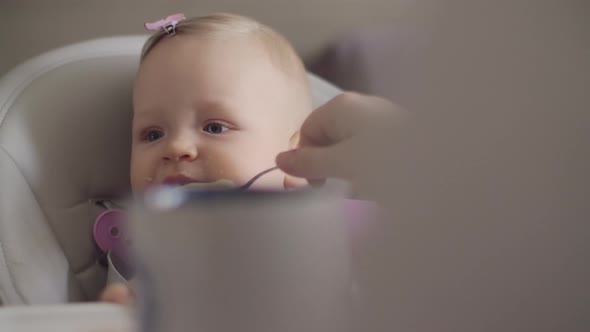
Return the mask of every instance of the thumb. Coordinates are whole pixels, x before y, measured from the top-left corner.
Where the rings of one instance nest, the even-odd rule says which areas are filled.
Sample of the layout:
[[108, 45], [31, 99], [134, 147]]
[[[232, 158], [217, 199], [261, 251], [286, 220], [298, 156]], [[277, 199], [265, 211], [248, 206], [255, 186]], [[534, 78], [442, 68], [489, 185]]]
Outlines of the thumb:
[[286, 173], [298, 177], [305, 178], [309, 180], [319, 180], [333, 177], [342, 178], [346, 178], [341, 164], [339, 156], [339, 146], [330, 146], [328, 147], [304, 147], [284, 152], [279, 154], [276, 159], [277, 166]]

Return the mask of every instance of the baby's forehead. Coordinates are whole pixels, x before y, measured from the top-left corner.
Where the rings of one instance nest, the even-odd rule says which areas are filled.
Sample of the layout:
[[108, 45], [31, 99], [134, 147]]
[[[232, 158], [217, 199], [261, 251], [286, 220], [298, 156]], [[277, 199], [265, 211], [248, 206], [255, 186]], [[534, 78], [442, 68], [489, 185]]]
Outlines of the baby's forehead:
[[[221, 56], [228, 54], [235, 57], [240, 57], [243, 52], [257, 53], [256, 60], [267, 62], [272, 65], [275, 69], [287, 75], [292, 80], [300, 81], [306, 79], [305, 72], [305, 68], [299, 56], [287, 41], [275, 38], [268, 38], [261, 32], [237, 33], [221, 33], [202, 31], [197, 33], [192, 32], [173, 36], [167, 36], [157, 43], [149, 53], [143, 58], [140, 66], [140, 70], [142, 69], [144, 62], [162, 62], [178, 53], [190, 53], [191, 46], [198, 48], [198, 53], [205, 52], [211, 54], [217, 54]], [[155, 61], [149, 61], [151, 53], [159, 53]], [[197, 53], [192, 59], [195, 63], [201, 61]]]
[[[281, 99], [288, 102], [288, 106], [275, 107], [272, 112], [282, 114], [296, 112], [291, 105], [300, 104], [300, 100], [308, 100], [305, 71], [302, 75], [294, 75], [288, 71], [280, 68], [284, 63], [280, 61], [277, 54], [273, 55], [263, 42], [252, 43], [245, 37], [239, 38], [235, 36], [220, 43], [219, 40], [202, 38], [191, 35], [180, 35], [161, 41], [143, 61], [134, 89], [134, 100], [136, 96], [137, 81], [141, 80], [137, 103], [142, 116], [146, 106], [152, 109], [144, 116], [166, 115], [166, 106], [171, 106], [180, 99], [192, 98], [204, 107], [194, 107], [203, 114], [236, 113], [240, 116], [258, 116], [267, 109], [265, 99]], [[233, 95], [223, 95], [208, 101], [203, 95], [209, 95], [202, 90], [230, 91]], [[251, 52], [244, 51], [244, 57], [234, 60], [237, 52], [226, 54], [242, 46], [255, 49]], [[249, 104], [257, 104], [258, 107], [246, 107], [242, 101], [250, 96], [259, 100]], [[216, 54], [223, 55], [230, 63], [216, 61]], [[198, 83], [201, 88], [195, 89], [193, 85], [184, 83]], [[159, 96], [161, 89], [166, 89], [166, 95]], [[187, 70], [190, 66], [198, 70], [193, 71]], [[242, 81], [241, 86], [234, 81]], [[155, 103], [161, 106], [154, 108]], [[170, 69], [176, 69], [173, 73]], [[217, 89], [211, 87], [222, 87]]]
[[[231, 99], [205, 99], [204, 100], [200, 100], [186, 105], [191, 107], [184, 107], [185, 110], [197, 113], [207, 114], [210, 113], [221, 114], [221, 115], [229, 113], [239, 108], [239, 104], [231, 103]], [[172, 104], [165, 105], [143, 104], [142, 107], [134, 107], [133, 114], [138, 117], [160, 117], [163, 115], [168, 115], [172, 113], [171, 110], [175, 108], [175, 106], [182, 103], [170, 103]]]

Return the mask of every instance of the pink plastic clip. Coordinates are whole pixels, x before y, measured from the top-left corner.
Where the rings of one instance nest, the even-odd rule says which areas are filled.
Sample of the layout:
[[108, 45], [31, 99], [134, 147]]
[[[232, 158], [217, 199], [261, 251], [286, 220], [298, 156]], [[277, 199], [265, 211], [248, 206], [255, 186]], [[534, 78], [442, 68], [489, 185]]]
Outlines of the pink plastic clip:
[[175, 14], [169, 16], [165, 18], [152, 23], [146, 22], [143, 26], [148, 30], [153, 31], [157, 31], [162, 29], [170, 35], [174, 35], [176, 32], [176, 26], [178, 23], [186, 18], [184, 14]]

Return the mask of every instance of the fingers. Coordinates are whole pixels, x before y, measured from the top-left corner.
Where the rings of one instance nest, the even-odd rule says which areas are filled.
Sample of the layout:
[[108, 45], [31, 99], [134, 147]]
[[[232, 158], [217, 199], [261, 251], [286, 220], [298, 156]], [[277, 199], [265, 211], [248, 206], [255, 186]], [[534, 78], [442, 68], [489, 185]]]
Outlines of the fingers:
[[389, 131], [396, 114], [400, 113], [395, 105], [385, 99], [348, 92], [339, 95], [310, 114], [303, 124], [300, 133], [299, 148], [278, 155], [276, 161], [278, 166], [286, 173], [294, 176], [307, 178], [313, 184], [329, 177], [335, 177], [349, 180], [362, 154], [376, 146], [359, 143], [360, 137], [374, 134], [380, 131]]
[[276, 159], [277, 166], [286, 173], [293, 176], [305, 178], [313, 185], [321, 184], [323, 180], [329, 177], [341, 178], [345, 179], [349, 177], [346, 167], [342, 167], [347, 153], [345, 144], [328, 147], [304, 147], [279, 154]]
[[349, 139], [372, 124], [376, 124], [392, 114], [391, 110], [395, 108], [393, 104], [387, 100], [377, 97], [363, 95], [355, 93], [348, 92], [340, 95], [334, 98], [314, 111], [310, 115], [304, 122], [301, 129], [301, 137], [299, 146], [303, 147], [308, 146], [328, 146]]
[[106, 302], [115, 304], [128, 305], [133, 303], [133, 295], [130, 289], [125, 285], [121, 283], [117, 283], [109, 286], [104, 290], [100, 297], [100, 302]]

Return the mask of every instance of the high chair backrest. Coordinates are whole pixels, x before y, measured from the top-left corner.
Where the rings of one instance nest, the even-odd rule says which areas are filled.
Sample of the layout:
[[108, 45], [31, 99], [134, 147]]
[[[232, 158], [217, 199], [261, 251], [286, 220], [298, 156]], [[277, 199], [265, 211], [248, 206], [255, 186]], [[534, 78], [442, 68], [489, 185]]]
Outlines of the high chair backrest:
[[[0, 302], [5, 305], [58, 303], [95, 300], [105, 284], [106, 270], [99, 261], [100, 253], [93, 241], [92, 228], [96, 216], [103, 211], [94, 203], [101, 198], [116, 201], [129, 193], [129, 172], [131, 104], [131, 88], [145, 36], [126, 36], [93, 40], [64, 47], [41, 55], [20, 65], [0, 79]], [[336, 87], [310, 74], [314, 102], [317, 107], [341, 92]]]

